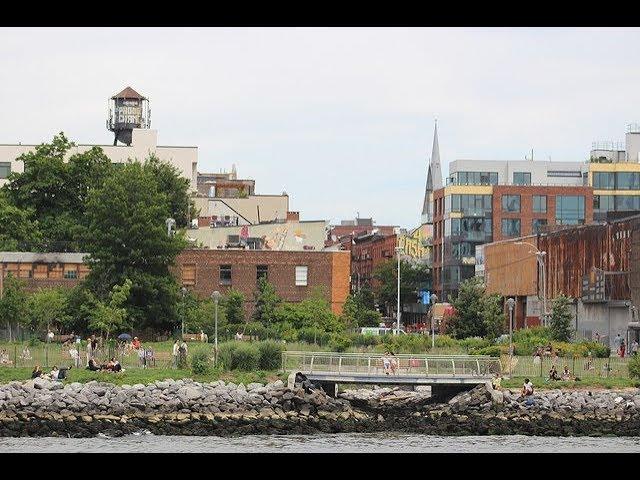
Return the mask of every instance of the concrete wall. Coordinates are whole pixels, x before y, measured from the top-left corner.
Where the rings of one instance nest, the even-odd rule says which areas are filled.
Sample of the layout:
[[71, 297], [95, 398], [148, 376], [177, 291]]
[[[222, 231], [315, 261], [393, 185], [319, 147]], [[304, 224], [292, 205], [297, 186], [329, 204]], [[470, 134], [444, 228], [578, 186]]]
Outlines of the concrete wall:
[[581, 336], [593, 337], [597, 331], [600, 335], [602, 341], [607, 341], [610, 348], [615, 352], [614, 340], [618, 332], [627, 343], [626, 333], [628, 324], [631, 320], [631, 312], [628, 306], [623, 302], [593, 303], [588, 303], [578, 302], [578, 331]]
[[220, 217], [225, 215], [236, 216], [246, 219], [245, 223], [255, 224], [277, 220], [285, 220], [289, 207], [289, 197], [286, 195], [256, 195], [245, 198], [206, 198], [198, 197], [196, 200], [196, 207], [200, 209], [200, 216], [207, 217], [212, 216], [216, 216]]
[[626, 157], [629, 162], [637, 163], [640, 162], [640, 132], [630, 132], [626, 134], [625, 138], [626, 142]]
[[[197, 189], [197, 171], [198, 151], [196, 147], [157, 146], [157, 130], [143, 129], [134, 129], [131, 146], [98, 145], [114, 163], [123, 163], [130, 159], [144, 160], [151, 154], [155, 154], [158, 158], [175, 166], [183, 177], [189, 179], [193, 191]], [[11, 172], [23, 172], [24, 163], [15, 159], [21, 155], [35, 150], [36, 145], [0, 145], [0, 162], [11, 162]], [[68, 150], [67, 158], [72, 155], [88, 151], [96, 145], [79, 145]], [[0, 179], [0, 186], [8, 181]]]

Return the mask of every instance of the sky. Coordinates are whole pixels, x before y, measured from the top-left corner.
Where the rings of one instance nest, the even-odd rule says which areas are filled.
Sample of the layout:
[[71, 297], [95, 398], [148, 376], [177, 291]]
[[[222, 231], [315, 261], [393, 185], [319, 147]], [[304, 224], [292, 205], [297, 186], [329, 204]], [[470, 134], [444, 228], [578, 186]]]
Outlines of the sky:
[[141, 28], [0, 28], [0, 143], [42, 143], [61, 130], [76, 143], [112, 144], [113, 134], [106, 130], [107, 99], [129, 85], [150, 99], [151, 128], [158, 130], [159, 145], [197, 145], [199, 172], [229, 171], [235, 163], [240, 178], [255, 178], [257, 194], [288, 192], [291, 210], [300, 211], [302, 221], [324, 219], [338, 224], [341, 219], [372, 216], [378, 225], [398, 225], [409, 228], [419, 225], [435, 117], [437, 121], [443, 174], [448, 174], [448, 162], [458, 159], [521, 160], [534, 149], [534, 160], [583, 161], [588, 157], [592, 141], [624, 139], [625, 125], [640, 122], [640, 28]]

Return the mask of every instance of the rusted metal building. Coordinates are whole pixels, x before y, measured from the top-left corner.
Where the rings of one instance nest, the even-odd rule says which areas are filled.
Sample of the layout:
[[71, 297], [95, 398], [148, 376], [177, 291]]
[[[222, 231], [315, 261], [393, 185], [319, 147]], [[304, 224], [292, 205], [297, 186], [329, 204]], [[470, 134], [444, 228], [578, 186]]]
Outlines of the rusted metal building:
[[[572, 227], [537, 235], [488, 244], [484, 247], [484, 275], [488, 293], [499, 293], [505, 297], [512, 297], [516, 300], [515, 319], [515, 328], [537, 324], [543, 310], [542, 301], [546, 293], [549, 312], [551, 308], [551, 299], [563, 294], [574, 299], [574, 312], [575, 328], [579, 337], [592, 338], [596, 336], [611, 343], [618, 333], [629, 341], [638, 338], [636, 306], [640, 305], [640, 214], [606, 223]], [[536, 261], [537, 252], [543, 252], [541, 257], [544, 264], [545, 283], [542, 279], [542, 265]]]

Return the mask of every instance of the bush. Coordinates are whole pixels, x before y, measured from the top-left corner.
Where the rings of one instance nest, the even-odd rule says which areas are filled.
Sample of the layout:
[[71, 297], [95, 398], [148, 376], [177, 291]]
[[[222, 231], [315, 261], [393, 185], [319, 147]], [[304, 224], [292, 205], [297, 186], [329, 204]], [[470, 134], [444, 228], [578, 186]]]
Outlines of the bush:
[[337, 352], [343, 352], [351, 346], [351, 339], [345, 335], [341, 334], [333, 334], [330, 339], [328, 345], [331, 350]]
[[[495, 357], [499, 357], [503, 352], [506, 348], [496, 345], [491, 345], [493, 346], [488, 346], [480, 348], [471, 348], [468, 352], [472, 355], [487, 355]], [[505, 350], [508, 352], [508, 345]]]
[[205, 375], [209, 373], [211, 365], [209, 355], [207, 351], [203, 350], [199, 350], [194, 353], [191, 358], [191, 370], [194, 375]]
[[218, 363], [225, 369], [230, 371], [233, 367], [233, 362], [234, 354], [238, 346], [241, 342], [234, 341], [230, 341], [219, 344], [218, 351]]
[[470, 337], [458, 341], [458, 344], [468, 352], [471, 352], [471, 350], [478, 350], [487, 347], [491, 346], [491, 341], [480, 337]]
[[636, 355], [634, 355], [630, 360], [628, 364], [628, 368], [629, 376], [632, 378], [640, 379], [640, 356]]
[[450, 336], [446, 335], [436, 335], [434, 343], [435, 347], [455, 347], [459, 345], [459, 341]]
[[276, 370], [280, 368], [282, 355], [284, 348], [282, 344], [272, 341], [264, 341], [257, 344], [259, 355], [259, 368], [263, 370]]
[[249, 371], [258, 369], [260, 362], [260, 353], [257, 346], [255, 344], [243, 342], [239, 342], [232, 354], [231, 369]]
[[311, 344], [315, 343], [319, 345], [328, 344], [331, 337], [330, 334], [318, 328], [312, 327], [305, 327], [298, 330], [298, 340]]
[[382, 341], [382, 337], [375, 335], [369, 335], [355, 334], [350, 336], [353, 345], [361, 347], [374, 346], [380, 344]]

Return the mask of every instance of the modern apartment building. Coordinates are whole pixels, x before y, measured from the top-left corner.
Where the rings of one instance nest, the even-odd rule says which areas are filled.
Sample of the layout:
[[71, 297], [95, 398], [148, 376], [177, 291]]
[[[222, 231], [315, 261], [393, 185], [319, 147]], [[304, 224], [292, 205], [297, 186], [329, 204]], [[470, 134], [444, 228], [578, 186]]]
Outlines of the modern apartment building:
[[484, 243], [546, 232], [568, 225], [581, 225], [604, 220], [608, 212], [631, 212], [640, 210], [640, 127], [628, 126], [626, 135], [625, 150], [620, 150], [621, 144], [594, 144], [588, 162], [561, 162], [525, 160], [509, 161], [458, 160], [450, 163], [450, 172], [444, 188], [434, 192], [434, 289], [439, 298], [445, 299], [450, 295], [455, 296], [460, 282], [475, 275], [476, 267], [476, 248]]

